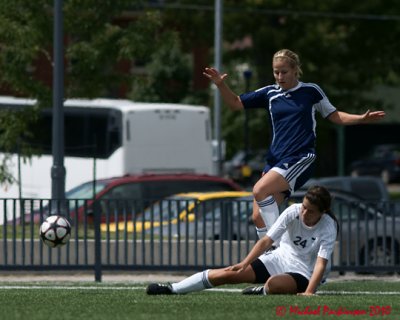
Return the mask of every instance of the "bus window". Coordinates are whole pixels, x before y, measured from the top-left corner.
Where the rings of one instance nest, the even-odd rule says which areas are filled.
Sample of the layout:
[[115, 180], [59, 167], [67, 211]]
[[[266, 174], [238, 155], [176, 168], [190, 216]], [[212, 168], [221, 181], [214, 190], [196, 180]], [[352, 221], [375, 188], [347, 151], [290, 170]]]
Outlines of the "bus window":
[[[65, 108], [64, 115], [65, 149], [65, 156], [106, 159], [110, 157], [122, 144], [122, 114], [116, 110], [92, 108], [74, 108]], [[40, 153], [47, 154], [52, 154], [51, 143], [52, 114], [50, 110], [46, 110], [40, 118], [38, 122], [30, 129], [34, 135], [29, 142], [38, 148]]]

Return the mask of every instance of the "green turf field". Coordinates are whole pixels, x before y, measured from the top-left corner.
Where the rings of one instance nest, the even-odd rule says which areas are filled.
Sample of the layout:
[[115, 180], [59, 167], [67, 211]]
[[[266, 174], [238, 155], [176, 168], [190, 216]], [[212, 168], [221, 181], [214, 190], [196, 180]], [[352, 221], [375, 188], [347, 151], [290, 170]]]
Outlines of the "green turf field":
[[[359, 281], [332, 282], [322, 287], [319, 296], [307, 297], [278, 295], [274, 296], [242, 296], [239, 290], [245, 286], [226, 286], [207, 291], [178, 296], [146, 296], [145, 291], [145, 284], [127, 283], [114, 283], [72, 282], [0, 283], [0, 320], [19, 319], [23, 320], [66, 319], [100, 320], [105, 319], [172, 319], [296, 319], [356, 319], [400, 319], [400, 282], [368, 281]], [[348, 315], [339, 312], [352, 312]]]

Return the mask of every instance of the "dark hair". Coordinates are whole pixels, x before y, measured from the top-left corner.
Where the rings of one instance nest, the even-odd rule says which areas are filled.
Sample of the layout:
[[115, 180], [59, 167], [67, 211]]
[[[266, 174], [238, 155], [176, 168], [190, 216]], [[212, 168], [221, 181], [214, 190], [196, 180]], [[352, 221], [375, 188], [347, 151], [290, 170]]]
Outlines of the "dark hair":
[[328, 214], [336, 223], [337, 229], [337, 233], [339, 233], [339, 223], [335, 215], [332, 213], [331, 208], [331, 196], [329, 192], [325, 187], [316, 185], [311, 187], [307, 190], [307, 191], [304, 197], [313, 205], [317, 206], [320, 212], [322, 212]]

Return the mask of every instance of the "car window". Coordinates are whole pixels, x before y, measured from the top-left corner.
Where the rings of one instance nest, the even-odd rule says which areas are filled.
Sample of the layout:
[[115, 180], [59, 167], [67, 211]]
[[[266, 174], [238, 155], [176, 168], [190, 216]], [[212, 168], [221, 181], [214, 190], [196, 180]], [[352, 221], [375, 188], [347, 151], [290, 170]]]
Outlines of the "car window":
[[359, 220], [360, 223], [363, 223], [364, 221], [382, 217], [381, 213], [377, 209], [372, 206], [365, 203], [366, 202], [343, 200], [337, 200], [332, 202], [332, 211], [340, 221], [345, 222], [350, 220], [352, 221]]
[[368, 181], [356, 180], [352, 180], [351, 183], [351, 189], [352, 191], [363, 199], [367, 199], [375, 201], [380, 201], [385, 199], [382, 199], [382, 192], [378, 185], [375, 183], [368, 183]]
[[[333, 180], [323, 180], [323, 178], [320, 182], [322, 185], [329, 189], [329, 188], [333, 189], [342, 190], [347, 190], [343, 182], [337, 179]], [[319, 182], [318, 180], [317, 184]]]
[[93, 182], [89, 182], [82, 184], [68, 191], [65, 195], [67, 199], [90, 199], [94, 197], [97, 194], [104, 190], [108, 183], [98, 182], [95, 185], [95, 190], [93, 193], [94, 187], [93, 189], [94, 185]]
[[242, 221], [246, 220], [251, 216], [252, 212], [252, 206], [253, 202], [244, 200], [236, 199], [228, 199], [230, 200], [222, 199], [217, 199], [219, 200], [207, 201], [201, 204], [203, 206], [199, 209], [199, 213], [195, 216], [201, 217], [205, 211], [206, 216], [206, 220], [210, 221], [214, 219], [221, 219], [221, 212], [223, 212], [235, 219], [240, 215], [240, 220]]
[[359, 212], [358, 212], [357, 208], [350, 203], [341, 201], [333, 201], [332, 206], [332, 212], [335, 214], [339, 221], [345, 222], [351, 220], [356, 220], [358, 216]]
[[220, 219], [222, 210], [224, 204], [224, 200], [222, 199], [213, 199], [211, 200], [203, 201], [196, 206], [192, 212], [196, 214], [196, 219], [202, 220], [205, 215], [205, 220], [211, 221], [212, 219], [218, 220]]
[[143, 188], [143, 197], [147, 199], [157, 199], [164, 198], [173, 194], [188, 192], [192, 192], [231, 191], [236, 190], [229, 184], [218, 181], [189, 181], [185, 180], [175, 181], [169, 180], [171, 181], [150, 181], [142, 182]]
[[239, 212], [240, 216], [240, 220], [248, 220], [250, 216], [251, 217], [253, 210], [253, 201], [247, 200], [243, 200], [245, 201], [239, 201], [234, 203], [234, 216], [235, 218], [238, 214]]
[[112, 215], [119, 214], [117, 215], [132, 214], [137, 214], [143, 211], [147, 204], [140, 202], [134, 200], [136, 199], [140, 199], [142, 194], [141, 189], [141, 184], [136, 182], [134, 183], [129, 183], [117, 186], [114, 187], [107, 192], [101, 196], [100, 200], [108, 200], [106, 201], [100, 201], [101, 215]]
[[148, 221], [166, 221], [177, 218], [186, 211], [191, 209], [195, 205], [195, 200], [186, 199], [186, 200], [169, 199], [165, 199], [155, 203], [146, 209], [144, 212], [143, 220]]
[[102, 199], [140, 199], [142, 195], [142, 192], [140, 183], [127, 183], [129, 184], [125, 184], [117, 186], [116, 186], [111, 189], [105, 194], [102, 197]]
[[387, 155], [388, 151], [385, 149], [381, 148], [377, 148], [373, 151], [372, 156], [372, 158], [379, 159], [383, 158]]

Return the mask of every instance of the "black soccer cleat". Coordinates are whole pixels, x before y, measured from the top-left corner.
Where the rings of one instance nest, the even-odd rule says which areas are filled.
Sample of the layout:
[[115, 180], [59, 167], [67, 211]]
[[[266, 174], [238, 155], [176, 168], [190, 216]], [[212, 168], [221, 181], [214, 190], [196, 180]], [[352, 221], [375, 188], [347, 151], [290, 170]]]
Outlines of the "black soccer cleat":
[[263, 286], [260, 286], [256, 287], [248, 287], [242, 290], [242, 294], [247, 295], [264, 295], [264, 288]]
[[173, 294], [172, 288], [171, 284], [167, 283], [167, 284], [156, 283], [152, 283], [148, 285], [146, 289], [146, 293], [149, 295], [168, 295]]

